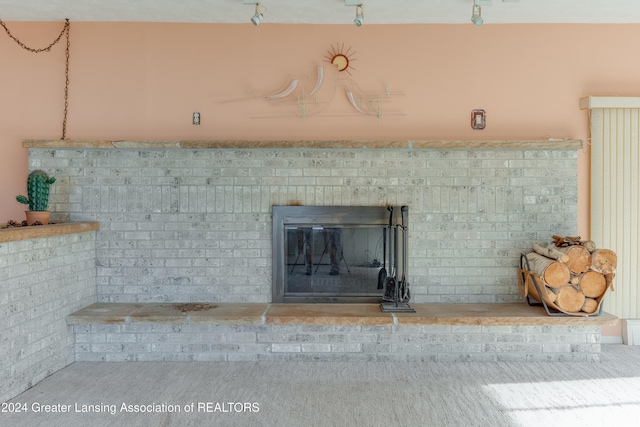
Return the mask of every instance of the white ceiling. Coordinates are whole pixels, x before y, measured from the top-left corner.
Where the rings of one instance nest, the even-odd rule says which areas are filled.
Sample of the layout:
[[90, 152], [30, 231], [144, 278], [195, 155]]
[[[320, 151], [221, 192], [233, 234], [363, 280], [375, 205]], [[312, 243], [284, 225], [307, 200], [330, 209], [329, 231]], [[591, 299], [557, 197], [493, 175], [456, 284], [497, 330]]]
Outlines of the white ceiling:
[[[243, 4], [243, 0], [0, 0], [0, 19], [7, 21], [61, 21], [68, 17], [71, 21], [178, 22], [209, 23], [248, 23], [255, 6]], [[477, 0], [491, 5], [482, 6], [482, 14], [485, 24], [524, 23], [640, 23], [640, 0]], [[362, 0], [365, 10], [365, 24], [450, 23], [470, 24], [473, 0]], [[355, 6], [345, 6], [345, 0], [261, 0], [265, 9], [263, 25], [270, 23], [304, 24], [352, 24], [355, 16]]]

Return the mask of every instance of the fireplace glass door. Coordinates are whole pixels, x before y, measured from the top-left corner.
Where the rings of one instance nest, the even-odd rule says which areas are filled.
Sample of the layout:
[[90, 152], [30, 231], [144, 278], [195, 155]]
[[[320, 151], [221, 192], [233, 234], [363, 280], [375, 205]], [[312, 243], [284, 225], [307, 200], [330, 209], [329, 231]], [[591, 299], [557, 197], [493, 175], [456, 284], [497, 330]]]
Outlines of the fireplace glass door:
[[[379, 279], [380, 271], [383, 267], [389, 272], [389, 254], [383, 254], [384, 249], [389, 250], [389, 238], [385, 236], [389, 229], [389, 211], [384, 207], [320, 207], [274, 206], [274, 279], [273, 302], [381, 302], [383, 290]], [[382, 263], [386, 257], [386, 266]]]
[[375, 296], [382, 293], [377, 288], [382, 255], [382, 236], [383, 228], [345, 227], [326, 228], [306, 226], [307, 227], [289, 227], [285, 228], [286, 253], [286, 266], [289, 272], [285, 276], [285, 293], [291, 296], [295, 295], [343, 297], [368, 295]]

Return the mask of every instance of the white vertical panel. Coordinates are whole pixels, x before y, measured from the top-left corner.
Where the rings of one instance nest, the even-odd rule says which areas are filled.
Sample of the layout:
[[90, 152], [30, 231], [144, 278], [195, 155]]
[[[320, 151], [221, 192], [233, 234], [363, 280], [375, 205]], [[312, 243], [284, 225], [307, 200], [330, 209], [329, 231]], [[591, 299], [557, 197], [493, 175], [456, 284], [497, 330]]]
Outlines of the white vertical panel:
[[640, 292], [639, 288], [640, 278], [640, 268], [639, 264], [640, 258], [640, 230], [639, 226], [640, 218], [640, 178], [639, 174], [640, 164], [640, 110], [632, 109], [630, 125], [629, 176], [628, 188], [630, 195], [627, 210], [629, 217], [628, 249], [628, 267], [626, 270], [629, 277], [630, 287], [630, 312], [634, 312], [634, 317], [638, 317], [640, 304]]
[[618, 256], [618, 267], [615, 282], [615, 291], [606, 296], [603, 309], [622, 318], [639, 318], [640, 293], [638, 289], [640, 244], [640, 230], [638, 224], [640, 220], [640, 179], [638, 171], [640, 167], [640, 131], [639, 108], [593, 108], [591, 112], [591, 136], [592, 140], [591, 161], [591, 238], [599, 248], [606, 248], [615, 251]]

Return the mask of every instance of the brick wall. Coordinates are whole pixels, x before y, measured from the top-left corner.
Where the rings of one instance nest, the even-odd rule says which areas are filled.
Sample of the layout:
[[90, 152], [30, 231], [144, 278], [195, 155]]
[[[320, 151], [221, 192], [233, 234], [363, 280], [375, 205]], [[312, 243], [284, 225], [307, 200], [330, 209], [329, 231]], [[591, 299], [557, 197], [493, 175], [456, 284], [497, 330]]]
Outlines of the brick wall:
[[600, 361], [600, 326], [483, 326], [479, 325], [361, 326], [281, 325], [241, 325], [133, 323], [120, 325], [94, 324], [78, 324], [73, 326], [76, 334], [76, 361], [257, 361], [270, 360], [415, 362], [420, 361], [578, 361], [583, 362]]
[[0, 323], [2, 327], [0, 334], [0, 365], [2, 369], [0, 384], [0, 403], [10, 399], [60, 369], [74, 361], [74, 339], [71, 329], [66, 323], [65, 316], [96, 301], [96, 285], [95, 232], [80, 233], [0, 243]]
[[414, 302], [511, 302], [520, 300], [515, 276], [520, 252], [529, 251], [533, 242], [548, 242], [552, 234], [576, 235], [577, 227], [577, 154], [575, 150], [509, 150], [301, 149], [170, 149], [154, 150], [126, 149], [53, 149], [33, 148], [29, 150], [30, 169], [43, 168], [59, 178], [53, 188], [52, 207], [59, 219], [100, 221], [101, 227], [97, 239], [98, 270], [97, 275], [98, 302], [189, 302], [270, 302], [271, 292], [271, 205], [283, 205], [295, 200], [307, 205], [406, 205], [410, 206], [409, 277]]

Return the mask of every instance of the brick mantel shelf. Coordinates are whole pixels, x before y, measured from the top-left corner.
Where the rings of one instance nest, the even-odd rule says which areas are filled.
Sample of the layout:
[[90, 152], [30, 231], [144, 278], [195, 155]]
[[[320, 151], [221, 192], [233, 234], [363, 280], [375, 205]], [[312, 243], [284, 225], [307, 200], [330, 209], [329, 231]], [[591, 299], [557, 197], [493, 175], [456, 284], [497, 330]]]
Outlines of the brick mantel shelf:
[[350, 140], [312, 140], [278, 141], [222, 140], [148, 141], [118, 140], [35, 140], [27, 139], [22, 141], [25, 148], [94, 149], [242, 149], [384, 149], [409, 150], [430, 149], [533, 149], [549, 150], [558, 149], [578, 149], [583, 148], [585, 141], [569, 139], [523, 140], [416, 140], [394, 141]]

